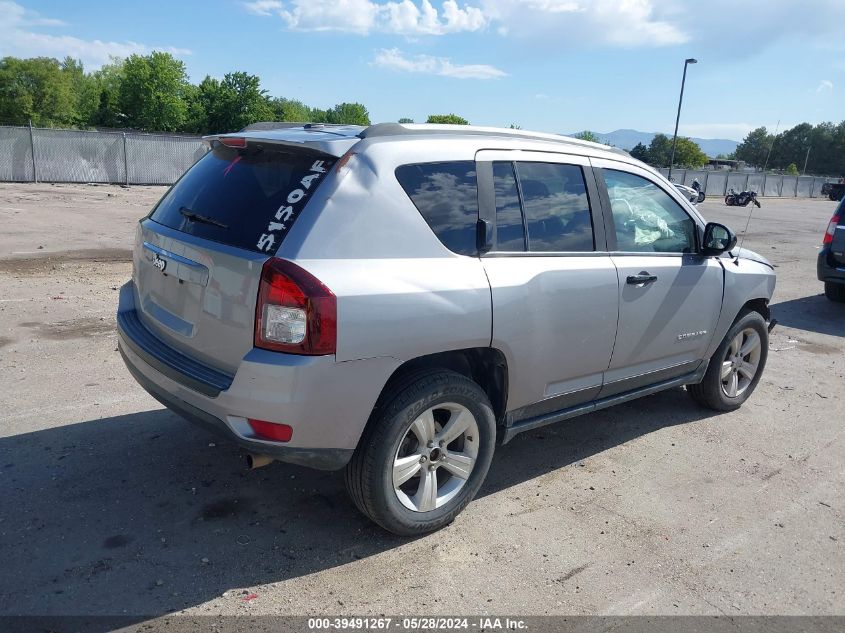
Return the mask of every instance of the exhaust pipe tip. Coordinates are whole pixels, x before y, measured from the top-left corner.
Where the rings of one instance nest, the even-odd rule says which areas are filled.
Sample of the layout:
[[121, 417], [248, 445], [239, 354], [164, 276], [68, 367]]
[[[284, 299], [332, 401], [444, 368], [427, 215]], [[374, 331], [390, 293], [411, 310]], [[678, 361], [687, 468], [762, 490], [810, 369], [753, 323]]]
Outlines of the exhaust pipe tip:
[[273, 462], [275, 460], [273, 458], [267, 455], [261, 454], [248, 454], [246, 458], [247, 462], [248, 469], [256, 469], [267, 465]]

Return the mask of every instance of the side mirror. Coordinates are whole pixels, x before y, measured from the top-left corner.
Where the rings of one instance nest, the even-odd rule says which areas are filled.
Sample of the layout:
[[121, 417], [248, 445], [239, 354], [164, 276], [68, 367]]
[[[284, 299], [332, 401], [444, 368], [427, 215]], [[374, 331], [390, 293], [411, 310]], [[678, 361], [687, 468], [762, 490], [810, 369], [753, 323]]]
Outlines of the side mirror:
[[737, 238], [735, 234], [727, 227], [718, 223], [710, 222], [705, 227], [704, 233], [702, 254], [707, 255], [718, 255], [731, 250], [736, 246]]

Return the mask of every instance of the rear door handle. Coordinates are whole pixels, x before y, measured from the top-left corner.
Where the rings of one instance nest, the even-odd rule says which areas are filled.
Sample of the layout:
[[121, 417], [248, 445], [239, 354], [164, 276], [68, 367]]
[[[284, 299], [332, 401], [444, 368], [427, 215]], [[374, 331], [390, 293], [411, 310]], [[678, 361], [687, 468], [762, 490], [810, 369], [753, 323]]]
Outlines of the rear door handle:
[[636, 275], [631, 275], [626, 278], [626, 283], [632, 285], [642, 285], [651, 283], [657, 280], [657, 275], [652, 275], [646, 271], [642, 271]]

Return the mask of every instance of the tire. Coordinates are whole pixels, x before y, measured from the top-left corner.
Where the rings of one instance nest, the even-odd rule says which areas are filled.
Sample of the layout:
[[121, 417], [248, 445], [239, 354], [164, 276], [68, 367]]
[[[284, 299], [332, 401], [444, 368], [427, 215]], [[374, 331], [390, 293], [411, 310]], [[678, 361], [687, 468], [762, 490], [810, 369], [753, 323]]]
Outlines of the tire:
[[[494, 413], [487, 395], [478, 384], [455, 372], [442, 370], [430, 370], [410, 375], [389, 388], [376, 407], [346, 470], [346, 485], [353, 502], [363, 514], [390, 532], [403, 536], [416, 536], [439, 529], [449, 524], [472, 500], [485, 479], [495, 449], [496, 425]], [[467, 428], [464, 432], [444, 445], [439, 440], [451, 421]], [[396, 472], [402, 481], [397, 488], [395, 484]], [[436, 492], [429, 495], [432, 483]], [[455, 472], [464, 472], [460, 478]]]
[[[750, 396], [756, 387], [765, 368], [768, 350], [768, 331], [766, 321], [758, 312], [747, 311], [740, 313], [711, 359], [705, 375], [699, 384], [687, 386], [687, 391], [696, 402], [708, 408], [718, 411], [731, 411], [739, 408]], [[750, 348], [749, 353], [742, 355], [742, 366], [736, 359], [736, 353], [741, 354], [747, 342]], [[758, 345], [752, 348], [753, 338], [752, 332], [758, 337]], [[739, 346], [733, 347], [735, 341], [741, 341]], [[728, 370], [728, 374], [725, 379], [722, 372]], [[732, 376], [736, 377], [737, 382], [732, 384]], [[749, 379], [748, 372], [753, 374]]]
[[831, 301], [839, 303], [845, 303], [845, 284], [840, 284], [832, 282], [824, 282], [824, 288], [825, 296]]
[[705, 199], [706, 197], [704, 192], [703, 191], [699, 191], [697, 199], [697, 204], [698, 204], [702, 203]]
[[725, 201], [726, 205], [729, 206], [734, 206], [735, 204], [735, 199], [731, 196], [726, 196]]

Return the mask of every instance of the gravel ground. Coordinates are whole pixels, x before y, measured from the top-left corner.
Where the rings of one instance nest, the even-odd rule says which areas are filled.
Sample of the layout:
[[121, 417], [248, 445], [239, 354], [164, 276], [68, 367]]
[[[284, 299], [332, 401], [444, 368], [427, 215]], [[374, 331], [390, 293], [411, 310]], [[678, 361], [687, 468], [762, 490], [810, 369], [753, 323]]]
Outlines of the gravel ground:
[[[417, 540], [392, 537], [359, 516], [345, 496], [341, 473], [320, 473], [279, 463], [247, 472], [241, 453], [166, 411], [133, 382], [116, 351], [114, 316], [118, 287], [129, 277], [133, 224], [163, 193], [162, 188], [1, 184], [0, 193], [0, 463], [0, 614], [129, 614], [138, 620], [173, 612], [201, 614], [845, 614], [845, 437], [845, 306], [827, 302], [815, 277], [815, 256], [834, 203], [820, 200], [762, 199], [744, 242], [776, 263], [779, 280], [772, 310], [780, 324], [773, 333], [768, 367], [754, 396], [740, 411], [717, 415], [695, 406], [681, 388], [521, 436], [498, 451], [481, 495], [449, 528]], [[734, 209], [709, 199], [701, 206], [705, 215], [742, 231], [749, 209]]]

